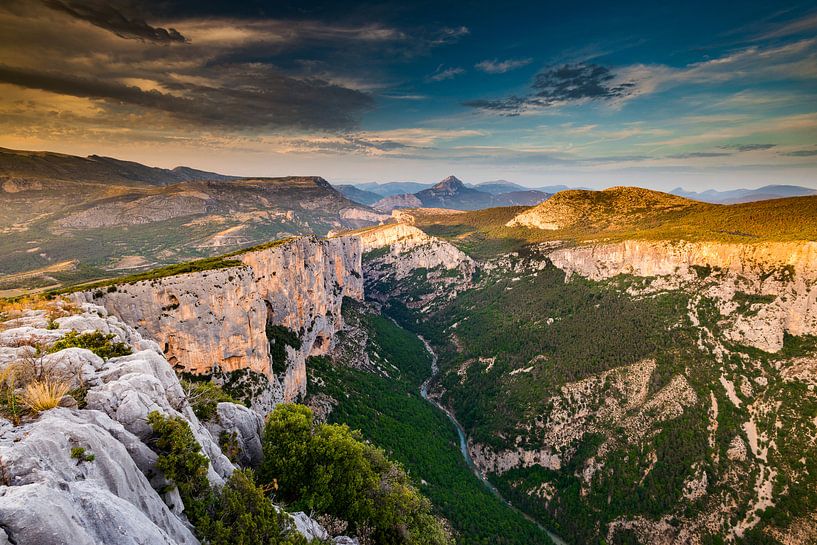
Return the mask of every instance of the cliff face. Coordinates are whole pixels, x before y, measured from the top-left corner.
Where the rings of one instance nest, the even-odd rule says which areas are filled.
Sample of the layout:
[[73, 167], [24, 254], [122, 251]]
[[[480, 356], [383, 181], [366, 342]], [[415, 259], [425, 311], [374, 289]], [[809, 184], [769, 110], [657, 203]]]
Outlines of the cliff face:
[[[362, 300], [361, 243], [351, 236], [325, 240], [298, 238], [270, 248], [245, 253], [236, 257], [244, 266], [179, 275], [117, 286], [115, 291], [92, 291], [77, 293], [74, 297], [81, 302], [94, 302], [138, 329], [143, 335], [157, 341], [169, 362], [178, 370], [198, 374], [212, 373], [216, 367], [226, 372], [248, 369], [265, 375], [270, 379], [271, 389], [262, 405], [291, 400], [305, 393], [306, 383], [305, 359], [311, 355], [324, 354], [330, 348], [334, 333], [342, 326], [341, 305], [344, 296]], [[267, 325], [283, 325], [298, 334], [301, 344], [299, 348], [287, 347], [286, 370], [277, 376], [272, 371]]]
[[782, 347], [785, 332], [794, 335], [817, 334], [817, 291], [813, 288], [817, 277], [817, 243], [804, 241], [737, 244], [709, 242], [628, 241], [619, 243], [565, 248], [553, 251], [549, 256], [554, 264], [568, 273], [598, 280], [626, 274], [642, 277], [655, 277], [648, 289], [670, 289], [694, 286], [699, 295], [715, 300], [723, 317], [728, 338], [772, 353]]
[[[368, 297], [384, 301], [391, 297], [403, 300], [410, 306], [422, 306], [431, 301], [451, 298], [470, 284], [476, 266], [473, 260], [452, 244], [428, 235], [416, 227], [399, 223], [381, 226], [356, 234], [360, 240], [364, 254], [364, 273]], [[416, 300], [406, 300], [406, 287], [414, 292]]]

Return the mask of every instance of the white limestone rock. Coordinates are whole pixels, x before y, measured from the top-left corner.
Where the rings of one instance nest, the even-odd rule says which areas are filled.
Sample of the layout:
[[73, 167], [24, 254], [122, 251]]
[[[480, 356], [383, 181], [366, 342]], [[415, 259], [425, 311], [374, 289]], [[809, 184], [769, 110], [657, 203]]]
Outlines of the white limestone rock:
[[[6, 426], [0, 430], [0, 455], [5, 471], [7, 484], [0, 488], [0, 523], [16, 544], [35, 543], [44, 545], [118, 543], [134, 545], [148, 543], [177, 545], [198, 543], [188, 527], [162, 500], [144, 473], [155, 463], [156, 455], [145, 445], [116, 422], [97, 411], [56, 408], [46, 412], [36, 421], [17, 428]], [[71, 457], [71, 448], [83, 447], [86, 454], [95, 456], [92, 461], [80, 461]]]

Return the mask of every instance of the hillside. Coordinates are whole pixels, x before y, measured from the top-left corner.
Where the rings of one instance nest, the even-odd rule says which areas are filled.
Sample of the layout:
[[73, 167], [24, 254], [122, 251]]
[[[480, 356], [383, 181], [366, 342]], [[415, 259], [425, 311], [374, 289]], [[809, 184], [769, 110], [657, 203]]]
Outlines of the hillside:
[[44, 151], [29, 151], [0, 148], [0, 185], [4, 191], [9, 192], [22, 189], [29, 184], [35, 187], [40, 187], [48, 181], [93, 183], [134, 185], [166, 185], [193, 180], [229, 180], [235, 177], [180, 166], [171, 170], [143, 165], [139, 163], [94, 155], [83, 157]]
[[213, 179], [194, 179], [209, 174], [182, 167], [169, 171], [121, 161], [96, 157], [82, 158], [49, 153], [5, 152], [1, 155], [14, 164], [0, 167], [0, 210], [0, 254], [5, 257], [0, 264], [0, 295], [14, 295], [29, 289], [55, 288], [63, 284], [125, 274], [155, 266], [211, 256], [274, 239], [301, 234], [318, 234], [376, 224], [388, 217], [349, 200], [320, 177], [247, 178], [243, 179], [214, 175]]
[[[363, 254], [367, 298], [380, 302], [384, 313], [423, 338], [438, 356], [439, 375], [427, 385], [430, 397], [439, 401], [465, 429], [465, 445], [478, 470], [511, 502], [571, 543], [676, 545], [680, 543], [811, 544], [817, 535], [814, 458], [816, 422], [815, 375], [817, 243], [795, 241], [751, 243], [632, 240], [589, 245], [557, 244], [532, 245], [507, 255], [498, 230], [482, 243], [476, 274], [463, 277], [427, 261], [414, 266], [423, 268], [387, 276], [389, 261], [401, 266], [415, 259], [406, 251], [396, 260], [401, 244], [393, 243], [390, 252]], [[774, 218], [786, 218], [787, 229], [808, 219], [814, 198], [778, 203], [714, 207], [715, 213], [693, 211], [682, 217], [693, 234], [741, 228], [772, 240], [777, 234]], [[455, 214], [416, 210], [415, 223], [427, 230], [448, 228], [447, 238], [463, 247], [489, 232], [488, 226], [506, 223], [520, 211], [499, 208]], [[487, 230], [455, 234], [465, 221]], [[450, 224], [422, 224], [434, 215]], [[521, 233], [523, 228], [502, 227], [504, 233]], [[714, 223], [704, 223], [698, 216], [708, 214]], [[565, 233], [535, 229], [556, 236]]]
[[560, 192], [550, 199], [517, 216], [509, 222], [508, 226], [519, 226], [549, 230], [561, 230], [580, 229], [590, 231], [615, 231], [634, 226], [644, 227], [667, 220], [671, 216], [684, 214], [696, 208], [709, 208], [703, 204], [673, 195], [636, 187], [614, 187], [601, 191], [579, 190], [569, 190]]
[[494, 255], [499, 249], [512, 250], [533, 242], [564, 240], [577, 242], [626, 240], [630, 239], [747, 242], [799, 240], [817, 240], [817, 196], [797, 197], [728, 205], [702, 203], [663, 193], [637, 188], [615, 188], [605, 191], [589, 191], [573, 190], [561, 192], [534, 208], [500, 207], [454, 215], [419, 209], [405, 210], [400, 213], [428, 233], [448, 239], [473, 255]]

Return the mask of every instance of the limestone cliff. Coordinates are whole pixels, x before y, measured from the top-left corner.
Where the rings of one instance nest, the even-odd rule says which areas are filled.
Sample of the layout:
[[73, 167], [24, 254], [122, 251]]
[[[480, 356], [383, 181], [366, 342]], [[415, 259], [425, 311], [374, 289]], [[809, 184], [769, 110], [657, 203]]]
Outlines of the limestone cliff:
[[771, 352], [780, 350], [785, 333], [794, 335], [817, 334], [817, 291], [813, 288], [817, 277], [817, 243], [808, 241], [772, 242], [749, 244], [735, 244], [716, 242], [703, 242], [628, 240], [617, 243], [561, 248], [549, 253], [551, 261], [570, 275], [575, 274], [598, 280], [624, 274], [652, 278], [648, 290], [693, 287], [698, 295], [716, 300], [730, 339]]
[[[355, 237], [341, 237], [325, 240], [304, 237], [236, 256], [245, 265], [173, 276], [74, 294], [75, 300], [103, 305], [107, 311], [134, 326], [145, 336], [157, 341], [168, 360], [177, 370], [198, 374], [213, 373], [217, 368], [225, 372], [247, 369], [268, 376], [272, 389], [257, 401], [259, 409], [268, 409], [277, 401], [290, 401], [305, 393], [306, 383], [305, 359], [311, 355], [324, 354], [330, 348], [334, 333], [342, 326], [341, 305], [344, 296], [362, 300], [361, 243]], [[286, 347], [286, 369], [276, 375], [272, 370], [267, 325], [281, 325], [294, 331], [300, 339], [300, 348]]]
[[385, 301], [390, 297], [404, 298], [403, 288], [409, 287], [414, 292], [426, 291], [425, 295], [414, 301], [405, 301], [411, 306], [422, 306], [426, 302], [437, 299], [442, 295], [447, 299], [454, 297], [463, 288], [469, 286], [476, 266], [473, 260], [452, 244], [428, 235], [416, 227], [399, 223], [372, 228], [355, 234], [360, 239], [364, 256], [364, 272], [368, 297]]

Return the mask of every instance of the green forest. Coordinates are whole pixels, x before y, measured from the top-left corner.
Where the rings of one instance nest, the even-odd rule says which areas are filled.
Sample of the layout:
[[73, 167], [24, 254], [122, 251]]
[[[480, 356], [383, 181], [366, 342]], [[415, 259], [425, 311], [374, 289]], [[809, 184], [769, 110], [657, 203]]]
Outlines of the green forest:
[[311, 395], [326, 394], [338, 401], [329, 419], [360, 430], [364, 437], [385, 449], [390, 456], [400, 462], [443, 517], [450, 521], [458, 544], [479, 545], [546, 544], [551, 542], [542, 530], [506, 505], [485, 487], [468, 468], [460, 454], [456, 432], [445, 416], [419, 395], [419, 386], [430, 374], [430, 359], [419, 338], [379, 315], [364, 315], [363, 319], [370, 337], [369, 350], [390, 376], [334, 364], [326, 357], [312, 358], [309, 362]]

